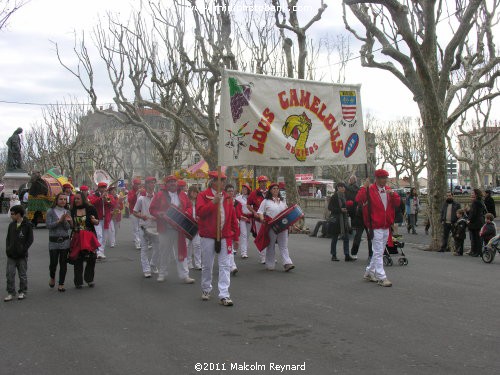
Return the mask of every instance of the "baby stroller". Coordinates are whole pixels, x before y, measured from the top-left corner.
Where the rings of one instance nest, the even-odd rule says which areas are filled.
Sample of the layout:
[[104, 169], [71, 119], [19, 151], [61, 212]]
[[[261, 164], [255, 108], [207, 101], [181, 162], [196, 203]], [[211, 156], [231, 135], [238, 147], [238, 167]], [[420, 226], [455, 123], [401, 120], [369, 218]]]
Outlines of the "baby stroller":
[[483, 247], [482, 254], [482, 260], [486, 263], [491, 263], [494, 259], [497, 252], [500, 252], [500, 234], [498, 234], [489, 241], [487, 245]]
[[408, 265], [408, 260], [405, 255], [403, 251], [404, 246], [404, 242], [402, 240], [402, 235], [390, 235], [384, 251], [383, 262], [384, 266], [393, 266], [393, 259], [390, 255], [400, 255], [398, 262], [399, 266], [404, 266]]

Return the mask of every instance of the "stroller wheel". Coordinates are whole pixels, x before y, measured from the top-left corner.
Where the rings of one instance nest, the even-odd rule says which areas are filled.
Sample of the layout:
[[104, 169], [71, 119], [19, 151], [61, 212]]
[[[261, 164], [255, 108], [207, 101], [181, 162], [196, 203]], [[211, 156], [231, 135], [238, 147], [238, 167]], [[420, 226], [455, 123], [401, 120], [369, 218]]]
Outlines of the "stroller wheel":
[[404, 264], [405, 258], [399, 258], [398, 260], [398, 264], [401, 266], [405, 265]]
[[488, 248], [484, 248], [482, 254], [482, 260], [486, 263], [490, 263], [492, 262], [494, 257], [492, 253]]
[[408, 259], [407, 258], [403, 258], [403, 264], [404, 266], [408, 265]]
[[388, 256], [384, 255], [383, 258], [383, 262], [384, 266], [392, 266], [393, 264], [392, 258], [391, 258]]

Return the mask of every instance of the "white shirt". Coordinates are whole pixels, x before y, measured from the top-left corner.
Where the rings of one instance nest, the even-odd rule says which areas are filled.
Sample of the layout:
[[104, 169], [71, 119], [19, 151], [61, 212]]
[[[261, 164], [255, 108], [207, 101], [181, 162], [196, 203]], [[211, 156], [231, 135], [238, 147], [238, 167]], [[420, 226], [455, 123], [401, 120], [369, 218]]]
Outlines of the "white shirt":
[[385, 209], [387, 209], [387, 202], [388, 204], [387, 198], [387, 194], [385, 186], [383, 187], [381, 187], [377, 185], [377, 190], [378, 188], [379, 195], [381, 199]]
[[177, 206], [175, 207], [180, 207], [180, 200], [178, 194], [176, 192], [172, 192], [168, 191], [169, 194], [171, 199], [171, 204]]
[[242, 206], [242, 213], [246, 215], [250, 214], [251, 212], [247, 207], [247, 202], [248, 196], [246, 195], [239, 195], [236, 197], [236, 201], [240, 202]]
[[[153, 195], [149, 196], [144, 196], [140, 195], [137, 200], [135, 206], [132, 211], [139, 212], [143, 215], [150, 217], [151, 216], [149, 210], [153, 197]], [[139, 225], [141, 226], [152, 227], [156, 227], [156, 225], [155, 221], [150, 219], [146, 220], [145, 220], [141, 219], [139, 219]]]
[[322, 199], [322, 194], [321, 190], [318, 189], [316, 193], [316, 198], [320, 199], [321, 197]]
[[[221, 218], [221, 226], [219, 227], [223, 228], [225, 223], [225, 212], [222, 202], [223, 204], [224, 195], [222, 194], [223, 196], [219, 203], [220, 212]], [[214, 197], [217, 196], [217, 191], [212, 188], [211, 187], [212, 194], [213, 192]]]
[[277, 201], [269, 199], [264, 199], [261, 204], [259, 208], [258, 213], [266, 215], [270, 217], [270, 218], [274, 218], [275, 217], [285, 210], [287, 207], [286, 201], [284, 200]]
[[29, 194], [27, 190], [23, 196], [23, 202], [26, 202], [24, 203], [28, 202]]

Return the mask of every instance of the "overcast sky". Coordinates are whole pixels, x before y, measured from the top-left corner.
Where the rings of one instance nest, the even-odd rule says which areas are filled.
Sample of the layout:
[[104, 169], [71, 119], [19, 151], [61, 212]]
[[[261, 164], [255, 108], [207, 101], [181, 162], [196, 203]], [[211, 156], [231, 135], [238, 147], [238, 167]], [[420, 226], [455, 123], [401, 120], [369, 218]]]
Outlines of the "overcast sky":
[[[60, 65], [55, 54], [53, 42], [58, 42], [68, 63], [75, 56], [72, 52], [75, 31], [79, 36], [84, 29], [89, 41], [93, 26], [108, 12], [119, 12], [125, 21], [132, 5], [137, 6], [140, 0], [32, 0], [28, 4], [15, 13], [8, 25], [0, 34], [0, 145], [4, 145], [8, 138], [18, 126], [27, 129], [33, 124], [41, 121], [41, 107], [37, 105], [21, 104], [14, 103], [28, 103], [47, 104], [60, 103], [71, 97], [78, 97], [84, 102], [85, 95], [78, 81]], [[393, 119], [403, 116], [417, 116], [418, 112], [409, 92], [397, 79], [390, 74], [379, 70], [361, 68], [359, 59], [355, 59], [348, 64], [346, 83], [361, 83], [362, 102], [364, 115], [368, 112], [381, 119]], [[325, 0], [329, 5], [320, 22], [315, 24], [310, 30], [310, 34], [321, 38], [328, 32], [333, 34], [344, 31], [340, 6], [340, 0]], [[309, 19], [319, 5], [319, 0], [308, 0], [300, 3], [314, 6], [309, 10], [305, 9], [303, 17]], [[99, 94], [99, 99], [108, 103], [111, 97], [108, 92]], [[317, 61], [318, 69], [329, 69], [327, 61]], [[358, 55], [359, 46], [353, 43], [353, 55]], [[99, 86], [105, 87], [108, 83], [103, 79]]]

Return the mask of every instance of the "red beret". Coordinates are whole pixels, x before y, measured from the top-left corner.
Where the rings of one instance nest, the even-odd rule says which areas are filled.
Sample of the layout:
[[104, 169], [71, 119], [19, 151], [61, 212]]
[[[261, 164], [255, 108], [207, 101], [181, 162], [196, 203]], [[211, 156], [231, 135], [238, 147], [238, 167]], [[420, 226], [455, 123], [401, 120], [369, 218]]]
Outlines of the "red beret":
[[279, 184], [274, 182], [275, 183], [271, 183], [268, 187], [269, 191], [270, 190], [274, 187], [278, 187], [279, 189]]
[[284, 189], [285, 187], [285, 183], [283, 182], [279, 182], [279, 187], [280, 189]]
[[166, 183], [170, 181], [177, 181], [177, 177], [173, 175], [169, 175], [169, 176], [164, 177], [163, 181]]
[[89, 187], [85, 185], [81, 185], [83, 186], [80, 186], [80, 191], [88, 191], [89, 189]]
[[375, 177], [388, 177], [389, 175], [389, 174], [386, 170], [382, 169], [379, 169], [375, 171]]
[[[216, 171], [209, 171], [208, 174], [211, 179], [217, 179], [218, 177], [218, 172]], [[220, 177], [222, 179], [226, 179], [227, 177], [221, 170]]]
[[179, 187], [186, 186], [187, 186], [187, 183], [183, 180], [179, 180], [178, 179], [177, 184]]
[[247, 188], [249, 193], [252, 191], [252, 190], [249, 184], [242, 184], [242, 188], [245, 187]]
[[99, 182], [97, 186], [98, 186], [98, 188], [102, 187], [107, 188], [107, 186], [108, 186], [106, 182]]
[[141, 179], [135, 178], [137, 179], [133, 179], [133, 183], [134, 185], [138, 185], [141, 184]]
[[63, 186], [64, 190], [66, 188], [72, 188], [72, 185], [68, 183], [64, 184]]
[[148, 176], [147, 178], [146, 176], [145, 182], [155, 182], [155, 184], [157, 180], [156, 178], [152, 176]]
[[266, 181], [267, 183], [268, 179], [267, 176], [263, 175], [259, 176], [257, 180], [258, 182], [262, 182]]

